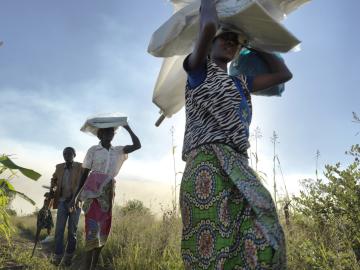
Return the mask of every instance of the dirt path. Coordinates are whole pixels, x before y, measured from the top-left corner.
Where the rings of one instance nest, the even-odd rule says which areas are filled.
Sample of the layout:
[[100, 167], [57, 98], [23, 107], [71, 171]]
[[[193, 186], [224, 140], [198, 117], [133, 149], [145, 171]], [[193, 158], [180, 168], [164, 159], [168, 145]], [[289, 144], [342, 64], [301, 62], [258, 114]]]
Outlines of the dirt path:
[[[7, 243], [6, 239], [0, 239], [2, 245], [0, 249], [0, 253], [1, 263], [0, 270], [21, 269], [27, 269], [32, 268], [26, 263], [31, 261], [30, 257], [34, 246], [34, 240], [25, 232], [21, 232], [18, 234], [14, 234], [12, 237], [11, 244]], [[50, 258], [51, 252], [51, 244], [44, 244], [38, 243], [37, 247], [34, 254], [34, 259], [46, 259]], [[25, 261], [24, 263], [18, 261]]]

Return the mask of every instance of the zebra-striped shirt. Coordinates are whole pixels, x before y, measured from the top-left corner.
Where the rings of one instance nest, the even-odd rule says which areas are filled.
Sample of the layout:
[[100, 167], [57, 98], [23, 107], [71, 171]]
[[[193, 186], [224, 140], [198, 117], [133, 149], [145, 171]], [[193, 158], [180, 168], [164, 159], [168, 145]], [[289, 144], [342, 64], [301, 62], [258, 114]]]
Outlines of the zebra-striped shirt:
[[[237, 88], [233, 79], [222, 69], [213, 62], [208, 59], [207, 64], [205, 80], [199, 85], [192, 90], [188, 82], [186, 86], [185, 99], [186, 122], [182, 157], [185, 161], [188, 153], [192, 150], [204, 144], [215, 143], [221, 143], [229, 145], [235, 150], [239, 152], [245, 152], [249, 147], [249, 143], [248, 139], [249, 133], [249, 124], [241, 115], [241, 110], [240, 105], [242, 100], [242, 96]], [[247, 84], [247, 76], [238, 76], [242, 85], [250, 114], [252, 109], [250, 94]]]

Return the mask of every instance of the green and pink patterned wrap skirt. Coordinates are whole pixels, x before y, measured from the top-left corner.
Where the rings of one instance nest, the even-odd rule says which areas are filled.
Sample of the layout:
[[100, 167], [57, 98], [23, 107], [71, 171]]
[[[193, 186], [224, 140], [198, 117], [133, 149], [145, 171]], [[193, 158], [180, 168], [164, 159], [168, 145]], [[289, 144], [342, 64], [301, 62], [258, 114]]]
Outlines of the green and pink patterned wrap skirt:
[[181, 250], [184, 264], [186, 270], [208, 269], [225, 270], [239, 269], [243, 270], [254, 269], [286, 269], [286, 255], [284, 234], [278, 218], [275, 206], [270, 194], [262, 184], [254, 171], [249, 167], [247, 157], [234, 151], [231, 147], [220, 144], [209, 144], [201, 146], [194, 150], [188, 155], [186, 166], [181, 185], [180, 194], [180, 204], [183, 224]]

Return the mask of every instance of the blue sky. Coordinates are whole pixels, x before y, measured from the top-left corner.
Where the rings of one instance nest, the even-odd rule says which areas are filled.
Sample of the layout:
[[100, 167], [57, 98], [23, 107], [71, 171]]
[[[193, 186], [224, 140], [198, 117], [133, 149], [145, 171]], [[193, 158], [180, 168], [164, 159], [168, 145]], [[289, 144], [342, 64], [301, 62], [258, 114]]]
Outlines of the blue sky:
[[[173, 181], [170, 128], [173, 124], [176, 130], [175, 139], [178, 149], [176, 153], [179, 170], [183, 167], [180, 157], [184, 120], [183, 110], [163, 123], [160, 128], [155, 128], [154, 123], [158, 116], [158, 108], [151, 103], [152, 92], [162, 60], [149, 55], [146, 51], [151, 35], [172, 13], [171, 3], [163, 0], [144, 1], [87, 1], [3, 0], [0, 12], [0, 39], [5, 43], [0, 49], [0, 93], [1, 105], [0, 153], [16, 154], [17, 162], [33, 168], [44, 174], [38, 183], [27, 183], [21, 178], [14, 183], [20, 189], [28, 191], [40, 203], [41, 184], [48, 183], [56, 163], [62, 162], [61, 152], [66, 145], [74, 146], [78, 152], [77, 160], [81, 161], [87, 149], [97, 142], [96, 138], [83, 134], [79, 130], [86, 117], [95, 113], [117, 111], [129, 115], [131, 125], [142, 140], [143, 148], [126, 162], [119, 176], [119, 193], [122, 199], [136, 197], [147, 202], [169, 200]], [[302, 51], [283, 55], [294, 76], [281, 98], [253, 97], [254, 115], [252, 127], [260, 126], [263, 136], [259, 143], [260, 159], [259, 168], [270, 176], [272, 147], [269, 139], [274, 129], [279, 135], [278, 152], [289, 189], [294, 191], [298, 189], [297, 179], [313, 176], [316, 150], [321, 152], [320, 165], [345, 160], [344, 153], [351, 145], [360, 141], [360, 135], [355, 136], [360, 127], [352, 122], [351, 111], [360, 112], [360, 77], [357, 73], [360, 58], [358, 52], [359, 36], [357, 32], [359, 1], [349, 1], [320, 0], [311, 2], [293, 13], [284, 22], [285, 26], [302, 41]], [[119, 132], [114, 144], [129, 144], [129, 138], [125, 132]]]

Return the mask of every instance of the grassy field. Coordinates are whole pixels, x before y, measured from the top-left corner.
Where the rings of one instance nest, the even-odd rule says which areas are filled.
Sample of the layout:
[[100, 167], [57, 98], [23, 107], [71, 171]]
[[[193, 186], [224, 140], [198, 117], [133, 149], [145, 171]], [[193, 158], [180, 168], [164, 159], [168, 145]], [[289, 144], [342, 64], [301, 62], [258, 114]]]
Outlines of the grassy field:
[[[175, 217], [171, 212], [165, 212], [162, 217], [155, 217], [149, 210], [139, 211], [128, 211], [125, 213], [119, 208], [115, 208], [111, 235], [107, 243], [102, 252], [99, 269], [125, 269], [129, 270], [136, 269], [183, 269], [180, 254], [180, 244], [181, 221], [179, 217]], [[2, 254], [4, 259], [0, 259], [0, 269], [16, 269], [3, 267], [17, 266], [17, 269], [57, 269], [48, 263], [51, 256], [52, 244], [39, 244], [33, 259], [30, 259], [35, 231], [36, 217], [32, 215], [24, 217], [13, 217], [12, 221], [16, 228], [16, 231], [13, 236], [13, 246], [5, 246]], [[84, 253], [83, 247], [84, 225], [84, 219], [82, 215], [79, 223], [78, 238], [78, 246], [71, 269], [79, 269]], [[46, 235], [44, 230], [41, 235], [40, 239], [44, 239]]]
[[[164, 212], [162, 217], [155, 217], [148, 209], [129, 211], [125, 211], [117, 206], [114, 210], [113, 225], [110, 237], [103, 250], [98, 269], [141, 270], [172, 270], [183, 269], [180, 252], [181, 219], [170, 211]], [[292, 210], [290, 226], [283, 226], [287, 237], [288, 263], [288, 269], [295, 270], [359, 270], [360, 268], [351, 245], [351, 239], [346, 239], [337, 226], [342, 225], [342, 221], [338, 219], [322, 227], [315, 223], [312, 218]], [[30, 258], [33, 245], [36, 219], [34, 215], [23, 217], [13, 217], [12, 221], [17, 230], [13, 233], [13, 246], [2, 245], [0, 251], [0, 269], [57, 269], [49, 263], [53, 248], [51, 244], [38, 245], [34, 258]], [[80, 269], [84, 253], [83, 246], [83, 240], [84, 232], [83, 228], [84, 220], [82, 215], [79, 225], [79, 238], [78, 246], [71, 269]], [[45, 238], [45, 232], [42, 232], [41, 239]], [[282, 211], [279, 211], [280, 217], [283, 221]]]

